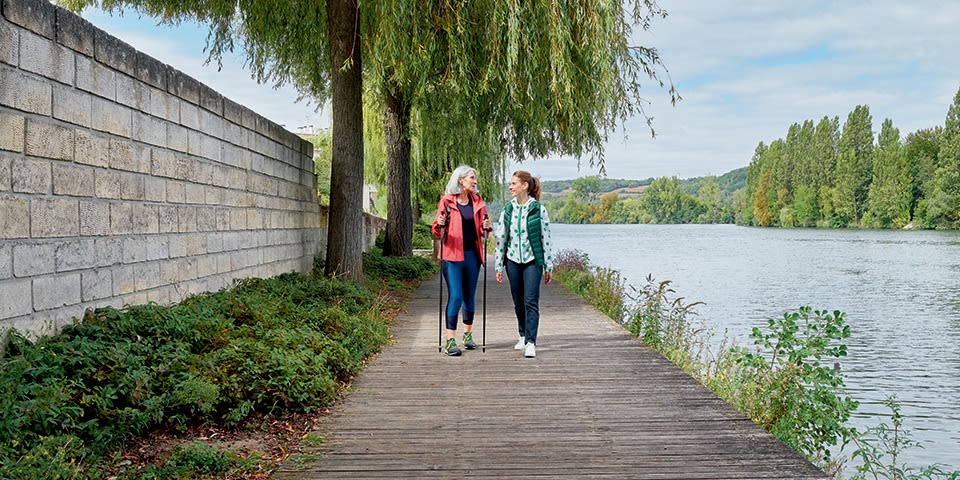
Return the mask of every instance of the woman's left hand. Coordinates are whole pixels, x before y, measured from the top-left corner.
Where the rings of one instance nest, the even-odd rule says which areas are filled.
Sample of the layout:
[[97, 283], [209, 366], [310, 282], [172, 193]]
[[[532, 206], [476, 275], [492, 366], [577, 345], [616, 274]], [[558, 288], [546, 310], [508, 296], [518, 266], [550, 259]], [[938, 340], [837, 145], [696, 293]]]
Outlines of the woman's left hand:
[[545, 284], [550, 284], [552, 279], [552, 272], [545, 272], [544, 278], [545, 280]]
[[492, 230], [492, 223], [489, 217], [486, 217], [483, 222], [482, 224], [482, 228], [487, 231]]

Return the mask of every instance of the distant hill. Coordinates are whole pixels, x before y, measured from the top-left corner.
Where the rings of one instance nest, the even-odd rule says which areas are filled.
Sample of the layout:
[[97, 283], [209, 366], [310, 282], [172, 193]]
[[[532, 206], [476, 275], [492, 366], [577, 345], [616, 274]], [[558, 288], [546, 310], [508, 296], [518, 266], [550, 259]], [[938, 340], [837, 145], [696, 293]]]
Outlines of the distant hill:
[[[642, 180], [616, 179], [600, 179], [600, 192], [605, 193], [617, 190], [622, 194], [638, 193], [642, 191], [644, 187], [649, 186], [655, 179], [652, 177]], [[730, 171], [716, 178], [720, 189], [725, 195], [732, 195], [734, 191], [746, 186], [747, 166]], [[542, 189], [546, 197], [561, 197], [570, 192], [575, 179], [565, 180], [544, 181]], [[680, 185], [683, 190], [692, 195], [696, 195], [702, 186], [705, 177], [696, 177], [680, 180]]]

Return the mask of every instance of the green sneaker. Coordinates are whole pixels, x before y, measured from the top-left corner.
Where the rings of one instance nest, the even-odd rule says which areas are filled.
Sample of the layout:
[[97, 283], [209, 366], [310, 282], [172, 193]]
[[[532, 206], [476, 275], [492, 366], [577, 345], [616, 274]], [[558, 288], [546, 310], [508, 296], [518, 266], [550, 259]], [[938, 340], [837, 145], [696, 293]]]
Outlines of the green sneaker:
[[463, 343], [465, 348], [469, 350], [476, 349], [477, 345], [473, 339], [472, 332], [465, 332], [463, 336]]
[[462, 353], [459, 347], [458, 347], [455, 339], [452, 338], [447, 340], [445, 351], [448, 356], [460, 356]]

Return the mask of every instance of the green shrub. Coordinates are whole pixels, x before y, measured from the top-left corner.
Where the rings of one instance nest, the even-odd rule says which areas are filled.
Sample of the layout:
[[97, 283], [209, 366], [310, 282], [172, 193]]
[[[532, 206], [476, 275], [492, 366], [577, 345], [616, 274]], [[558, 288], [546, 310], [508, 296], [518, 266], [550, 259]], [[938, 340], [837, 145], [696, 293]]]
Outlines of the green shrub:
[[416, 256], [388, 257], [375, 249], [363, 254], [363, 266], [365, 274], [369, 277], [391, 280], [408, 280], [421, 279], [438, 271], [438, 264], [434, 261], [427, 258]]
[[347, 380], [361, 368], [363, 360], [387, 342], [387, 325], [381, 314], [381, 301], [363, 286], [350, 282], [326, 279], [317, 275], [284, 274], [270, 279], [249, 279], [238, 282], [233, 289], [193, 296], [169, 308], [152, 304], [88, 311], [82, 321], [65, 328], [61, 334], [32, 340], [11, 331], [0, 369], [0, 478], [29, 478], [30, 468], [62, 470], [61, 478], [79, 478], [82, 464], [150, 429], [165, 426], [181, 428], [202, 423], [238, 424], [254, 413], [313, 410], [330, 402]]

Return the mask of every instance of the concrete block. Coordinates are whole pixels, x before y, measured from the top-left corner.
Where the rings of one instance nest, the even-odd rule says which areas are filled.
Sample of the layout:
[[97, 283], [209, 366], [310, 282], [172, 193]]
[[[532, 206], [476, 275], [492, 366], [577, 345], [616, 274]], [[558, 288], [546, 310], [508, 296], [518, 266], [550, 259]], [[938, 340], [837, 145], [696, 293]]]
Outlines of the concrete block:
[[188, 75], [178, 70], [174, 69], [168, 72], [168, 88], [171, 93], [186, 101], [196, 105], [200, 103], [200, 83]]
[[25, 153], [32, 156], [62, 160], [73, 160], [75, 143], [74, 130], [49, 122], [30, 119], [26, 123], [26, 132]]
[[110, 226], [112, 235], [123, 235], [133, 233], [132, 205], [128, 203], [112, 203], [110, 206]]
[[230, 229], [230, 210], [226, 208], [217, 208], [215, 216], [216, 218], [216, 230], [220, 232], [225, 231]]
[[133, 173], [121, 173], [121, 198], [125, 200], [145, 200], [145, 184], [144, 180], [145, 176]]
[[133, 113], [133, 132], [132, 139], [157, 146], [164, 146], [166, 139], [166, 127], [165, 122], [156, 118], [140, 112]]
[[148, 205], [141, 203], [133, 203], [133, 223], [132, 227], [135, 234], [155, 234], [159, 232], [159, 219], [158, 206], [152, 205]]
[[197, 274], [199, 278], [212, 276], [217, 274], [217, 266], [216, 257], [213, 255], [202, 255], [197, 258]]
[[159, 263], [160, 273], [160, 282], [165, 285], [173, 285], [177, 283], [179, 278], [179, 263], [176, 261], [165, 261]]
[[2, 0], [2, 5], [3, 15], [11, 22], [38, 34], [51, 39], [55, 37], [56, 7], [51, 3], [44, 1]]
[[112, 169], [143, 173], [150, 173], [152, 148], [126, 140], [111, 140], [109, 152], [109, 165]]
[[93, 133], [88, 132], [81, 130], [76, 130], [74, 161], [79, 164], [84, 164], [99, 167], [105, 167], [109, 166], [109, 141], [108, 137]]
[[13, 244], [4, 244], [0, 246], [0, 281], [13, 278]]
[[49, 242], [28, 242], [13, 245], [13, 272], [15, 277], [27, 277], [40, 275], [53, 274], [56, 270], [56, 244]]
[[30, 314], [33, 310], [32, 297], [32, 282], [28, 279], [7, 279], [0, 282], [0, 319], [6, 319]]
[[56, 38], [59, 43], [73, 50], [89, 57], [94, 56], [94, 39], [96, 27], [77, 15], [59, 7], [56, 11]]
[[37, 79], [31, 75], [27, 75], [0, 63], [0, 106], [7, 106], [14, 109], [46, 116], [50, 116], [52, 111], [52, 85]]
[[151, 235], [146, 237], [146, 261], [161, 260], [169, 259], [169, 240], [167, 236], [157, 235]]
[[52, 38], [43, 37], [27, 32], [22, 32], [20, 36], [20, 67], [24, 70], [32, 72], [66, 85], [73, 85], [75, 77], [75, 60], [76, 54], [72, 51], [57, 44]]
[[11, 187], [14, 192], [21, 193], [49, 194], [51, 186], [51, 162], [47, 160], [41, 160], [26, 158], [17, 158], [11, 161]]
[[150, 171], [151, 175], [155, 177], [177, 178], [177, 168], [179, 159], [177, 154], [171, 151], [162, 149], [151, 149]]
[[0, 63], [5, 63], [14, 66], [18, 66], [19, 62], [19, 30], [17, 29], [0, 17], [0, 38], [5, 39], [0, 44]]
[[118, 75], [116, 85], [116, 99], [118, 103], [139, 111], [145, 111], [150, 107], [152, 88], [130, 77], [122, 75]]
[[146, 239], [142, 236], [135, 236], [122, 239], [122, 259], [123, 263], [136, 263], [146, 261]]
[[186, 182], [183, 182], [175, 180], [167, 180], [166, 186], [167, 198], [167, 202], [172, 203], [186, 203]]
[[217, 138], [207, 135], [203, 135], [201, 139], [201, 145], [202, 157], [218, 162], [220, 162], [222, 158], [222, 152], [223, 142]]
[[166, 200], [166, 180], [162, 178], [157, 178], [149, 175], [145, 180], [145, 200], [152, 202], [162, 202]]
[[216, 187], [209, 186], [204, 188], [204, 202], [208, 205], [222, 205], [224, 197], [226, 190]]
[[53, 89], [53, 114], [54, 118], [83, 127], [90, 127], [92, 119], [92, 98], [90, 94], [70, 87], [57, 85]]
[[117, 95], [117, 76], [116, 72], [96, 62], [90, 58], [82, 56], [76, 56], [76, 88], [93, 94], [111, 101], [116, 99]]
[[2, 195], [0, 198], [0, 239], [5, 239], [26, 238], [30, 236], [30, 204], [28, 200], [7, 195]]
[[167, 71], [168, 67], [163, 63], [152, 57], [142, 52], [137, 51], [136, 54], [136, 73], [135, 78], [146, 84], [165, 90], [167, 87]]
[[132, 130], [132, 119], [135, 115], [134, 111], [127, 107], [103, 99], [95, 98], [92, 102], [92, 109], [93, 115], [91, 127], [96, 130], [110, 133], [125, 138], [130, 138]]
[[104, 237], [94, 239], [94, 245], [95, 267], [103, 267], [115, 265], [121, 263], [122, 259], [122, 242], [120, 238], [112, 237]]
[[230, 230], [244, 230], [248, 228], [247, 223], [247, 217], [245, 209], [238, 208], [230, 210]]
[[179, 125], [168, 123], [166, 126], [167, 130], [166, 135], [166, 147], [179, 152], [188, 152], [188, 129]]
[[94, 170], [92, 167], [77, 165], [72, 163], [52, 162], [53, 191], [54, 195], [61, 195], [87, 197], [93, 197], [95, 193]]
[[134, 286], [135, 290], [140, 291], [146, 290], [157, 287], [161, 285], [160, 276], [160, 266], [159, 262], [149, 262], [147, 263], [141, 263], [134, 265], [135, 282]]
[[168, 205], [158, 205], [159, 227], [159, 233], [175, 233], [179, 231], [179, 224], [178, 211], [176, 206]]
[[136, 283], [134, 265], [130, 264], [125, 265], [117, 265], [112, 267], [113, 295], [119, 295], [128, 294], [134, 292]]
[[190, 206], [180, 206], [177, 208], [178, 214], [178, 231], [182, 233], [187, 232], [197, 232], [197, 220], [196, 207]]
[[79, 236], [79, 201], [62, 199], [32, 199], [31, 204], [30, 223], [31, 227], [31, 237], [35, 238]]
[[73, 239], [56, 244], [55, 261], [57, 273], [90, 268], [94, 266], [95, 257], [94, 252], [94, 239]]
[[95, 187], [95, 194], [97, 198], [112, 199], [121, 199], [121, 173], [113, 170], [102, 170], [98, 169], [94, 171]]
[[200, 106], [205, 109], [219, 116], [223, 116], [223, 98], [221, 94], [205, 84], [200, 84]]
[[199, 107], [193, 104], [185, 102], [180, 102], [179, 106], [180, 110], [179, 112], [180, 124], [183, 126], [196, 131], [201, 129], [200, 118], [200, 113], [201, 111]]
[[204, 185], [193, 183], [186, 183], [185, 186], [186, 203], [195, 204], [205, 204], [205, 189]]
[[95, 58], [102, 63], [116, 70], [127, 74], [132, 77], [136, 77], [135, 67], [136, 65], [136, 50], [132, 47], [121, 40], [99, 29], [95, 34]]
[[206, 236], [206, 246], [205, 251], [209, 253], [218, 253], [223, 251], [223, 237], [225, 236], [221, 233], [207, 233]]
[[199, 130], [212, 137], [221, 138], [224, 136], [224, 125], [226, 122], [219, 116], [206, 110], [201, 109], [199, 113]]
[[73, 273], [71, 274], [40, 277], [33, 280], [33, 302], [35, 310], [39, 311], [79, 304], [81, 301], [81, 273]]
[[197, 207], [197, 229], [201, 232], [212, 232], [216, 230], [216, 224], [215, 209], [212, 207]]
[[174, 123], [179, 123], [180, 103], [182, 102], [175, 96], [170, 94], [163, 90], [152, 89], [150, 92], [150, 102], [148, 112], [152, 115]]
[[109, 203], [96, 201], [90, 201], [80, 200], [80, 234], [83, 236], [101, 236], [110, 234], [110, 208]]
[[198, 278], [196, 260], [192, 258], [182, 258], [178, 260], [178, 282], [183, 282], [193, 280]]
[[81, 301], [88, 302], [98, 300], [110, 297], [113, 293], [112, 278], [110, 269], [96, 269], [87, 271], [81, 273]]
[[25, 144], [25, 129], [26, 122], [24, 117], [14, 112], [0, 111], [0, 150], [19, 152], [23, 152]]

